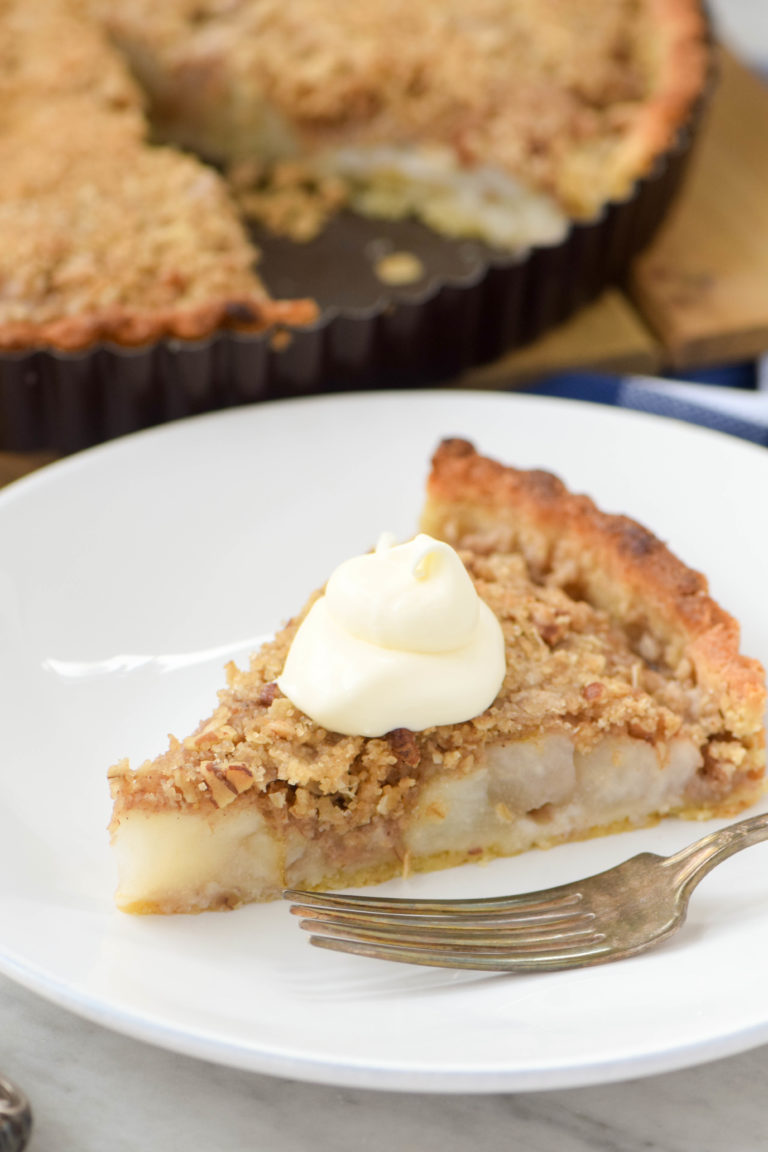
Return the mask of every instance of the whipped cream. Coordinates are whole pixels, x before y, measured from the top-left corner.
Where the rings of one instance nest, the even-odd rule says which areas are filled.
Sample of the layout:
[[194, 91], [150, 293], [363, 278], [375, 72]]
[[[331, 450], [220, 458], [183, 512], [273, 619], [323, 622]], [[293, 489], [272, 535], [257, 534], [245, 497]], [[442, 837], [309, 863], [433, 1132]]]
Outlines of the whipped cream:
[[422, 533], [408, 543], [396, 545], [392, 536], [382, 537], [375, 551], [341, 563], [298, 629], [278, 683], [282, 692], [300, 709], [323, 727], [346, 735], [379, 736], [399, 727], [417, 731], [437, 725], [462, 722], [482, 713], [495, 699], [505, 675], [505, 644], [499, 621], [478, 594], [457, 553], [448, 545]]

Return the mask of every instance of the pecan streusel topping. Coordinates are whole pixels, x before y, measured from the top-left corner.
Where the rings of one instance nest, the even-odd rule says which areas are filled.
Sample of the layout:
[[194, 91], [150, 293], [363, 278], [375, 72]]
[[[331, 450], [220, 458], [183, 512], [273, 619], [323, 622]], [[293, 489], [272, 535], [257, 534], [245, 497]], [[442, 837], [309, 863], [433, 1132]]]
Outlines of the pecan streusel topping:
[[179, 0], [161, 5], [139, 0], [129, 7], [113, 0], [98, 0], [97, 9], [146, 84], [155, 121], [172, 135], [186, 132], [222, 149], [221, 159], [247, 154], [249, 133], [261, 135], [269, 159], [284, 159], [337, 144], [443, 144], [456, 152], [466, 167], [488, 164], [517, 175], [527, 184], [554, 194], [572, 213], [588, 215], [611, 196], [623, 194], [659, 150], [666, 147], [704, 81], [707, 54], [701, 13], [686, 0], [513, 0], [377, 0], [363, 4], [356, 0], [227, 0]]
[[617, 729], [653, 742], [666, 741], [683, 732], [702, 745], [720, 732], [722, 721], [715, 700], [696, 686], [690, 661], [668, 668], [659, 657], [647, 661], [617, 622], [585, 602], [571, 598], [554, 577], [542, 584], [532, 581], [522, 556], [513, 554], [480, 555], [467, 552], [461, 554], [479, 593], [501, 620], [507, 648], [507, 675], [493, 706], [473, 721], [411, 733], [400, 729], [379, 740], [335, 734], [319, 727], [294, 706], [274, 685], [300, 620], [293, 621], [253, 657], [246, 671], [231, 665], [216, 713], [183, 742], [174, 740], [166, 754], [132, 772], [124, 762], [111, 771], [115, 797], [127, 805], [140, 798], [144, 806], [163, 808], [185, 805], [224, 807], [244, 793], [273, 817], [296, 819], [306, 826], [361, 826], [377, 815], [398, 816], [402, 799], [437, 771], [470, 771], [490, 737], [501, 742], [561, 731], [584, 751], [602, 735]]
[[273, 319], [301, 323], [314, 317], [315, 307], [299, 301], [287, 306], [271, 302], [253, 267], [256, 256], [223, 179], [212, 169], [175, 150], [149, 146], [143, 95], [120, 55], [109, 42], [86, 0], [0, 0], [0, 291], [0, 348], [30, 347], [40, 342], [75, 349], [104, 337], [135, 345], [167, 335], [193, 338], [231, 324], [233, 304], [240, 306], [239, 324], [260, 329]]

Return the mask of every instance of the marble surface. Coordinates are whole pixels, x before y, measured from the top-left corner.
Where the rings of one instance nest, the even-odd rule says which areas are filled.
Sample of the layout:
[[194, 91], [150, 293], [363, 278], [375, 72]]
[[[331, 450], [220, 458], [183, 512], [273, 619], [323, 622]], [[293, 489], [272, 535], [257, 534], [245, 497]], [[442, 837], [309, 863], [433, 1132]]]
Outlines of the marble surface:
[[619, 1084], [567, 1090], [500, 1095], [413, 1095], [321, 1087], [260, 1076], [211, 1065], [133, 1041], [76, 1017], [0, 977], [0, 1070], [16, 1079], [32, 1100], [35, 1120], [29, 1151], [39, 1152], [169, 1152], [176, 1148], [191, 1152], [370, 1152], [491, 1152], [508, 1146], [532, 1152], [679, 1152], [756, 1152], [768, 1133], [765, 1085], [768, 1075], [768, 1047], [684, 1071]]

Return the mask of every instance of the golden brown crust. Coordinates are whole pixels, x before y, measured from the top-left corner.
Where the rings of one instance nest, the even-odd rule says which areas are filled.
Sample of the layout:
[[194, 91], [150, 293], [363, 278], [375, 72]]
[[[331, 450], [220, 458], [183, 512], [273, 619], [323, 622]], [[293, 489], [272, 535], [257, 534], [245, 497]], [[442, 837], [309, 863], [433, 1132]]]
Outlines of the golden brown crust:
[[647, 21], [660, 33], [655, 39], [646, 38], [644, 42], [649, 66], [654, 75], [654, 84], [650, 95], [636, 111], [631, 131], [627, 134], [617, 155], [613, 197], [617, 198], [629, 190], [639, 175], [645, 175], [667, 150], [677, 145], [679, 133], [687, 128], [691, 110], [703, 94], [712, 75], [712, 55], [707, 24], [701, 5], [687, 0], [646, 0]]
[[589, 497], [570, 493], [559, 479], [545, 471], [518, 471], [477, 454], [472, 445], [463, 439], [444, 440], [434, 456], [422, 529], [444, 537], [457, 547], [477, 547], [485, 535], [484, 547], [521, 548], [538, 580], [563, 568], [573, 592], [621, 621], [629, 635], [656, 648], [655, 658], [673, 669], [686, 656], [691, 662], [696, 683], [704, 690], [717, 693], [725, 727], [738, 736], [758, 736], [764, 745], [765, 673], [759, 662], [739, 654], [740, 631], [737, 622], [710, 597], [705, 577], [689, 568], [649, 531], [632, 519], [601, 512]]
[[0, 0], [0, 285], [0, 350], [47, 346], [70, 352], [105, 340], [131, 346], [173, 337], [188, 340], [201, 339], [224, 327], [257, 332], [276, 324], [299, 325], [313, 321], [318, 311], [310, 301], [273, 302], [255, 272], [256, 257], [223, 179], [189, 155], [149, 145], [142, 95], [121, 57], [111, 46], [83, 0]]
[[0, 327], [0, 350], [19, 351], [35, 347], [48, 347], [63, 352], [76, 352], [104, 343], [112, 343], [127, 348], [150, 345], [167, 338], [193, 341], [205, 339], [218, 332], [229, 330], [252, 334], [283, 327], [295, 328], [311, 324], [317, 319], [317, 307], [312, 300], [274, 301], [264, 295], [207, 301], [196, 306], [170, 307], [150, 311], [139, 308], [115, 307], [76, 316], [65, 316], [46, 322], [14, 321]]

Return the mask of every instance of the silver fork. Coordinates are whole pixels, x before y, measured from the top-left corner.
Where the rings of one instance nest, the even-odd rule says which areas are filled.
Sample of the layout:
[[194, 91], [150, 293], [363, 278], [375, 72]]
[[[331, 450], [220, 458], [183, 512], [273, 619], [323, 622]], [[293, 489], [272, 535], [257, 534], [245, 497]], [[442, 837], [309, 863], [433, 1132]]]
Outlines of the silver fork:
[[506, 897], [454, 900], [415, 900], [288, 890], [283, 895], [292, 902], [291, 913], [302, 917], [300, 927], [312, 933], [310, 942], [319, 947], [380, 959], [447, 968], [493, 971], [536, 972], [579, 967], [618, 960], [641, 952], [670, 937], [684, 923], [690, 895], [703, 876], [732, 854], [768, 838], [767, 812], [712, 833], [668, 857], [644, 852], [613, 868], [583, 880], [536, 892]]

